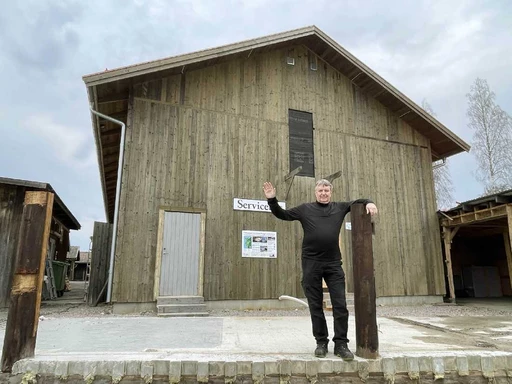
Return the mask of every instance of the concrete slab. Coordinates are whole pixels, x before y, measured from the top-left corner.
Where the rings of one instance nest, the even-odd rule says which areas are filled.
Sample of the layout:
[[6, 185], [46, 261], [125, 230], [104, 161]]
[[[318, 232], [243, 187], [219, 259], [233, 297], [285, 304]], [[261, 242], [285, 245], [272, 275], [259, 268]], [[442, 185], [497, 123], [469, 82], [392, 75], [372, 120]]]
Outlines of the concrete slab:
[[[313, 357], [315, 343], [312, 337], [310, 320], [308, 316], [278, 317], [218, 317], [196, 318], [121, 317], [107, 315], [103, 317], [73, 318], [47, 318], [39, 323], [36, 356], [16, 363], [14, 373], [21, 377], [29, 373], [51, 377], [78, 376], [91, 383], [95, 377], [107, 377], [116, 382], [125, 377], [136, 377], [145, 382], [164, 376], [167, 382], [177, 382], [184, 377], [193, 377], [199, 382], [206, 382], [210, 376], [228, 378], [245, 377], [257, 382], [268, 375], [279, 375], [284, 381], [288, 377], [303, 377], [309, 380], [325, 375], [356, 375], [365, 380], [375, 373], [389, 381], [396, 375], [404, 375], [409, 378], [416, 378], [426, 374], [439, 378], [447, 377], [454, 372], [472, 374], [477, 371], [480, 376], [512, 376], [512, 340], [505, 338], [511, 329], [509, 317], [496, 317], [486, 321], [482, 318], [378, 318], [380, 351], [381, 359], [367, 360], [357, 357], [354, 362], [344, 362], [332, 354], [332, 343], [326, 360]], [[353, 315], [349, 323], [349, 347], [355, 352], [355, 325]], [[498, 342], [492, 338], [475, 332], [495, 332], [499, 331], [503, 339]], [[329, 330], [332, 335], [332, 316], [328, 315]], [[2, 323], [0, 337], [2, 341], [5, 327]]]

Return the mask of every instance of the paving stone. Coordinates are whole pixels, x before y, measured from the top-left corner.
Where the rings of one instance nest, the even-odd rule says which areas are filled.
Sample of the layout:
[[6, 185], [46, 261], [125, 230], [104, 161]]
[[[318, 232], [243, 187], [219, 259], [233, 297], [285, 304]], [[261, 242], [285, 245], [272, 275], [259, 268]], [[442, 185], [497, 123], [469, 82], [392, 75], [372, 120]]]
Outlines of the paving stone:
[[237, 361], [236, 363], [237, 367], [236, 372], [237, 376], [240, 375], [251, 375], [252, 366], [252, 362], [250, 361]]
[[130, 361], [126, 361], [125, 368], [125, 374], [128, 376], [133, 376], [140, 377], [141, 371], [141, 361], [135, 360], [128, 360]]
[[169, 361], [167, 360], [157, 360], [153, 361], [153, 375], [156, 376], [168, 376], [169, 372]]
[[481, 363], [481, 359], [480, 356], [477, 356], [471, 355], [467, 357], [468, 361], [469, 372], [470, 371], [481, 371], [482, 367]]
[[125, 374], [125, 362], [123, 361], [116, 361], [113, 363], [111, 375], [113, 384], [117, 384], [121, 381]]
[[293, 360], [289, 363], [291, 363], [291, 374], [294, 375], [305, 375], [306, 371], [306, 361], [304, 360]]
[[422, 356], [420, 357], [419, 358], [419, 366], [420, 372], [426, 372], [428, 373], [433, 372], [432, 361], [432, 357]]
[[468, 358], [465, 356], [457, 356], [456, 360], [457, 362], [457, 371], [459, 376], [468, 376], [469, 374], [469, 365]]
[[457, 361], [455, 356], [446, 356], [443, 358], [444, 362], [444, 368], [446, 373], [450, 372], [451, 373], [456, 372], [457, 370]]
[[207, 383], [209, 380], [209, 366], [208, 362], [198, 362], [197, 365], [197, 381], [201, 383]]
[[486, 378], [491, 379], [495, 377], [494, 366], [494, 357], [492, 356], [482, 356], [481, 359], [482, 371], [482, 375]]
[[263, 364], [265, 364], [265, 374], [266, 376], [273, 375], [279, 375], [280, 371], [280, 367], [279, 362], [271, 362], [267, 361]]
[[182, 376], [196, 376], [197, 374], [197, 361], [182, 361]]
[[325, 359], [318, 361], [318, 373], [321, 374], [331, 374], [333, 371], [333, 360], [329, 359]]
[[148, 384], [152, 382], [153, 380], [154, 371], [153, 362], [147, 362], [145, 361], [141, 363], [141, 378]]
[[357, 364], [358, 375], [360, 379], [364, 382], [368, 379], [369, 375], [369, 365], [368, 361], [358, 361]]
[[258, 361], [256, 361], [252, 363], [252, 377], [253, 381], [257, 382], [261, 382], [265, 377], [265, 366], [264, 362]]
[[180, 361], [170, 361], [169, 364], [169, 383], [171, 384], [175, 384], [181, 382], [182, 362]]
[[209, 376], [217, 377], [221, 377], [224, 376], [224, 367], [225, 363], [222, 361], [210, 361], [209, 364]]
[[444, 361], [442, 357], [437, 357], [432, 359], [434, 378], [434, 380], [444, 379], [445, 375], [445, 372]]
[[237, 374], [237, 366], [236, 362], [226, 362], [224, 366], [224, 376], [227, 377], [231, 378], [235, 378]]

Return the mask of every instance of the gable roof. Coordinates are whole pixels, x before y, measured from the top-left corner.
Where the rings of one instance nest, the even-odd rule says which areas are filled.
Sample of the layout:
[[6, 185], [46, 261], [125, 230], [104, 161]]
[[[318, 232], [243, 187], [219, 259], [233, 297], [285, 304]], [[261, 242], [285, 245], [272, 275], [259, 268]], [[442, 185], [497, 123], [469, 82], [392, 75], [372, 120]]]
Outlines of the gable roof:
[[18, 179], [4, 178], [0, 177], [0, 184], [18, 186], [26, 188], [27, 190], [44, 191], [52, 192], [54, 195], [54, 202], [52, 212], [52, 216], [58, 220], [67, 228], [71, 230], [78, 230], [82, 227], [77, 220], [62, 201], [50, 184], [46, 183], [24, 180]]
[[[294, 30], [191, 53], [138, 64], [88, 75], [83, 77], [88, 90], [89, 99], [95, 110], [126, 122], [128, 91], [131, 85], [209, 66], [241, 56], [247, 57], [251, 53], [268, 51], [293, 44], [303, 45], [346, 77], [361, 90], [395, 113], [409, 125], [430, 140], [433, 160], [448, 157], [464, 151], [469, 151], [470, 146], [446, 127], [399, 91], [315, 26], [310, 26]], [[106, 140], [98, 136], [99, 119], [93, 116], [93, 122], [106, 209], [108, 218], [112, 219], [115, 194], [115, 181], [111, 181], [117, 173], [117, 165], [114, 151], [106, 164], [100, 145]], [[119, 138], [114, 136], [120, 129], [109, 123], [103, 123], [107, 129], [99, 135], [111, 134], [110, 144], [119, 143]]]

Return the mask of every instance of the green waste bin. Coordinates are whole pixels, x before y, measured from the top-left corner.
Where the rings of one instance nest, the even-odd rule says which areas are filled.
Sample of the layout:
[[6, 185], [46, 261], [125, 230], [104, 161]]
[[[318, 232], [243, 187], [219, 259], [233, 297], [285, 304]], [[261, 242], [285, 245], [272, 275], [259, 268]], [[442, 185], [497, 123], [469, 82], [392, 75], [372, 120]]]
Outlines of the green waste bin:
[[63, 295], [65, 288], [65, 279], [67, 275], [67, 269], [69, 265], [68, 263], [53, 260], [52, 262], [52, 266], [54, 275], [56, 292], [57, 292], [57, 296], [60, 297]]

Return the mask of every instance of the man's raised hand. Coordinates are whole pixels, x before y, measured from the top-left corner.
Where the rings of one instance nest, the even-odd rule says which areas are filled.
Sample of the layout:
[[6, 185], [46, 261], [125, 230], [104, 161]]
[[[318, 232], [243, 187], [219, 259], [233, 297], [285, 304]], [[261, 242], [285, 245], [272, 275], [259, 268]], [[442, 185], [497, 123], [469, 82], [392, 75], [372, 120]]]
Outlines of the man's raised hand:
[[266, 181], [263, 185], [263, 190], [265, 195], [267, 199], [274, 198], [276, 195], [276, 190], [272, 184], [273, 183], [267, 182]]
[[369, 204], [366, 204], [366, 210], [367, 214], [371, 214], [369, 215], [374, 216], [378, 213], [378, 210], [375, 204], [371, 203], [367, 203]]

